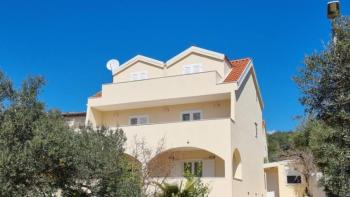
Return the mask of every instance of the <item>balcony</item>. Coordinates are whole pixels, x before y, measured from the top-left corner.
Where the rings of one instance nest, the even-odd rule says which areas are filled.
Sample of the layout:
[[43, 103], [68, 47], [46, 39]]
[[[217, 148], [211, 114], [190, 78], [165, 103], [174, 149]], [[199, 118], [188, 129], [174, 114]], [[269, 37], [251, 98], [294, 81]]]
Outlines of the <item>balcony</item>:
[[156, 148], [160, 141], [164, 138], [164, 151], [174, 149], [185, 148], [194, 148], [208, 151], [224, 159], [227, 155], [231, 155], [230, 150], [231, 144], [229, 139], [231, 139], [231, 126], [232, 122], [230, 118], [223, 118], [221, 119], [216, 119], [192, 121], [152, 124], [133, 126], [122, 126], [120, 127], [124, 132], [127, 138], [127, 145], [126, 152], [131, 154], [133, 150], [135, 142], [135, 139], [144, 139], [147, 144], [152, 148]]
[[151, 107], [165, 105], [174, 105], [183, 103], [204, 102], [209, 101], [230, 99], [230, 93], [234, 90], [233, 83], [219, 83], [221, 78], [216, 71], [205, 72], [185, 75], [172, 76], [149, 79], [145, 80], [124, 82], [112, 84], [107, 84], [102, 86], [102, 97], [96, 98], [90, 98], [88, 101], [88, 106], [99, 111], [104, 111], [128, 109]]

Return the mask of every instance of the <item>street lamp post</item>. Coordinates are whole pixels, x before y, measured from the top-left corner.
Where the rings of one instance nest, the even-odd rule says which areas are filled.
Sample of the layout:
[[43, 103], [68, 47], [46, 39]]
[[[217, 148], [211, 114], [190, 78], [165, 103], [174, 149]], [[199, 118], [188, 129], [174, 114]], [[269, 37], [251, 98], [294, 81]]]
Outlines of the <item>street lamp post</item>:
[[339, 0], [335, 0], [331, 1], [328, 1], [327, 8], [327, 15], [330, 20], [333, 20], [339, 16], [340, 16], [340, 5]]
[[335, 25], [334, 20], [338, 17], [340, 16], [340, 4], [339, 0], [331, 0], [333, 1], [328, 1], [327, 6], [327, 16], [329, 20], [330, 18], [332, 25], [332, 37], [334, 44], [338, 41], [337, 40], [335, 30]]

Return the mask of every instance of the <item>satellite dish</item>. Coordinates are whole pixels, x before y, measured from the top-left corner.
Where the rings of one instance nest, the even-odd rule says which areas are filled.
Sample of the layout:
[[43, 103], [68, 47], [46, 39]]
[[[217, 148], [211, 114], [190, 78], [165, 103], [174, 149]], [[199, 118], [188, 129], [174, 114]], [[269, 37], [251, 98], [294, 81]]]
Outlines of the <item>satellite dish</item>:
[[112, 59], [108, 61], [106, 65], [107, 69], [111, 71], [112, 71], [113, 74], [114, 72], [119, 66], [120, 65], [118, 60], [114, 59]]

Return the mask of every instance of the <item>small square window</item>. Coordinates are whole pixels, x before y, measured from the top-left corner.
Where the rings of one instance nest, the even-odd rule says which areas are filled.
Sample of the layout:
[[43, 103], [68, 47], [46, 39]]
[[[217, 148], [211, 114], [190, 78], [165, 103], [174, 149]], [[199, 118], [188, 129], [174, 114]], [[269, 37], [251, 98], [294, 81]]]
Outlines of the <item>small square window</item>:
[[138, 123], [138, 118], [134, 117], [136, 118], [131, 118], [130, 121], [130, 125], [137, 125]]
[[148, 122], [148, 118], [146, 117], [139, 117], [139, 124], [147, 124]]
[[183, 74], [190, 74], [195, 73], [202, 72], [202, 65], [198, 64], [193, 64], [191, 65], [184, 65], [183, 68]]
[[192, 68], [189, 66], [184, 66], [183, 69], [183, 74], [190, 74], [192, 72]]
[[194, 112], [193, 115], [193, 120], [200, 120], [201, 118], [201, 113], [199, 112]]
[[148, 79], [148, 75], [147, 71], [140, 71], [136, 72], [130, 73], [130, 80], [132, 81], [139, 80]]
[[193, 73], [197, 73], [202, 71], [201, 65], [193, 65], [192, 67], [192, 71]]
[[181, 116], [182, 121], [186, 121], [201, 120], [202, 118], [202, 112], [197, 110], [193, 111], [183, 112]]
[[139, 73], [139, 78], [140, 80], [147, 79], [148, 78], [147, 73], [148, 72], [144, 71]]
[[182, 121], [190, 121], [190, 113], [185, 113], [183, 114], [182, 115]]

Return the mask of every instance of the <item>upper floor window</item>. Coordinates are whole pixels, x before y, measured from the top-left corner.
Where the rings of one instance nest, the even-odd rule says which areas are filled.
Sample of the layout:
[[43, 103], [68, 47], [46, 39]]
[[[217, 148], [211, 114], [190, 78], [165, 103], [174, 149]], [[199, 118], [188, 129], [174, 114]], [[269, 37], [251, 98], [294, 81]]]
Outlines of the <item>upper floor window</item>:
[[132, 81], [139, 80], [148, 79], [148, 75], [147, 71], [137, 71], [139, 72], [134, 72], [130, 73], [130, 80]]
[[189, 65], [184, 65], [183, 68], [183, 74], [188, 74], [202, 72], [202, 65], [198, 64], [193, 64]]
[[134, 116], [129, 118], [129, 125], [136, 125], [147, 124], [149, 121], [148, 116], [144, 116], [146, 115], [142, 116]]
[[202, 112], [200, 111], [188, 111], [186, 112], [182, 112], [181, 117], [183, 122], [184, 121], [200, 120], [202, 119]]

